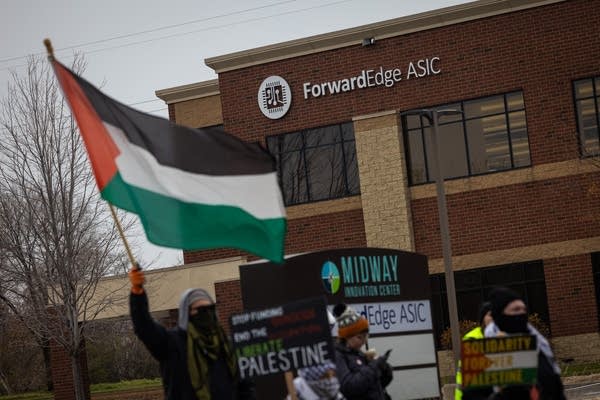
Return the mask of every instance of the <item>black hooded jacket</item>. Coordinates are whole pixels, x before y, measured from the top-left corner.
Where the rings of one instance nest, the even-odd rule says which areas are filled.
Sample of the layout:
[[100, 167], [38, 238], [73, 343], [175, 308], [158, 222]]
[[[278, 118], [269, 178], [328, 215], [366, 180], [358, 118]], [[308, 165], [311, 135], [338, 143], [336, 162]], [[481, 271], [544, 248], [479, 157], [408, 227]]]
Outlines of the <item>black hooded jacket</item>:
[[336, 366], [338, 379], [340, 382], [340, 390], [347, 400], [385, 400], [387, 395], [384, 388], [390, 383], [393, 377], [393, 373], [391, 367], [382, 359], [370, 361], [366, 357], [362, 352], [348, 348], [345, 344], [339, 343], [336, 346]]
[[[145, 293], [138, 295], [130, 293], [130, 313], [136, 335], [144, 344], [154, 358], [159, 361], [161, 375], [163, 383], [165, 400], [197, 400], [189, 376], [187, 364], [187, 332], [177, 327], [168, 329], [159, 324], [150, 317], [147, 297]], [[255, 399], [254, 388], [251, 382], [245, 380], [237, 382], [234, 381], [223, 358], [218, 358], [209, 368], [210, 390], [212, 399], [217, 400], [225, 399], [238, 400]]]

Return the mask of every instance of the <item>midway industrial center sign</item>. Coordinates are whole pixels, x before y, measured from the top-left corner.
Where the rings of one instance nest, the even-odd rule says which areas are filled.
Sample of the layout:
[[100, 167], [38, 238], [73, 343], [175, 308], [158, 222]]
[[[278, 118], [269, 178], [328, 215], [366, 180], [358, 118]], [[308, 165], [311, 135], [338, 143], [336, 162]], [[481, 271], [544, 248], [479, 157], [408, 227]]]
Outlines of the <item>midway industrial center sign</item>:
[[[393, 349], [389, 361], [394, 370], [394, 379], [387, 390], [394, 399], [413, 399], [435, 397], [439, 396], [439, 380], [431, 311], [429, 277], [426, 257], [420, 254], [389, 249], [371, 248], [351, 248], [310, 253], [288, 258], [280, 265], [267, 262], [256, 262], [240, 266], [240, 282], [244, 307], [246, 311], [270, 309], [305, 299], [323, 297], [330, 308], [339, 303], [345, 303], [369, 319], [370, 331], [368, 346], [382, 353], [388, 349]], [[276, 392], [278, 383], [272, 375], [266, 384], [257, 379], [257, 388], [261, 399], [282, 399], [286, 388], [281, 386], [281, 393]], [[261, 388], [267, 388], [260, 394]]]

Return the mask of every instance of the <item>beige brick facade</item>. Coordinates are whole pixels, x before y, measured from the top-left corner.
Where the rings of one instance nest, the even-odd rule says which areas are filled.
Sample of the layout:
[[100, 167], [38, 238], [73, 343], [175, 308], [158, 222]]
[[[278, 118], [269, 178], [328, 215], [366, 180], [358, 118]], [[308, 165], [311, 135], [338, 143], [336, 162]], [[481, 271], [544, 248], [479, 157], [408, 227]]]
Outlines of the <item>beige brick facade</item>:
[[552, 344], [556, 358], [560, 361], [569, 361], [569, 363], [578, 364], [593, 362], [598, 362], [600, 359], [600, 334], [599, 332], [585, 334], [568, 336], [557, 337], [552, 340]]
[[414, 242], [413, 238], [410, 208], [410, 193], [406, 173], [403, 144], [401, 139], [398, 114], [394, 111], [364, 116], [354, 118], [354, 125], [358, 165], [360, 176], [361, 195], [366, 238], [369, 247], [391, 248], [409, 251], [414, 251]]
[[207, 97], [185, 101], [175, 105], [175, 116], [178, 124], [195, 128], [221, 124], [222, 122], [222, 113], [220, 99], [220, 95], [215, 95]]
[[212, 80], [156, 91], [156, 95], [163, 100], [169, 105], [169, 113], [170, 119], [180, 125], [196, 128], [222, 124], [223, 122], [223, 117], [220, 92], [218, 80]]

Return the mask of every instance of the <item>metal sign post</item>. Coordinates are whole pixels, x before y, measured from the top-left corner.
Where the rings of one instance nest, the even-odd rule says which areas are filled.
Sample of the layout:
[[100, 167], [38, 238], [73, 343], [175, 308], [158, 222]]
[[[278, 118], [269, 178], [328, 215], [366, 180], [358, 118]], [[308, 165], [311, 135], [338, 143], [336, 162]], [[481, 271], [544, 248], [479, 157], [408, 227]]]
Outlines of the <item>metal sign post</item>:
[[438, 134], [438, 117], [444, 115], [463, 114], [458, 110], [448, 110], [423, 109], [408, 111], [401, 115], [420, 115], [426, 117], [431, 127], [430, 137], [432, 157], [431, 162], [436, 182], [437, 196], [440, 230], [441, 235], [447, 294], [454, 360], [456, 366], [460, 360], [461, 342], [456, 300], [456, 294], [452, 264], [452, 256], [445, 191], [444, 184], [444, 176], [442, 175], [441, 162], [437, 140]]

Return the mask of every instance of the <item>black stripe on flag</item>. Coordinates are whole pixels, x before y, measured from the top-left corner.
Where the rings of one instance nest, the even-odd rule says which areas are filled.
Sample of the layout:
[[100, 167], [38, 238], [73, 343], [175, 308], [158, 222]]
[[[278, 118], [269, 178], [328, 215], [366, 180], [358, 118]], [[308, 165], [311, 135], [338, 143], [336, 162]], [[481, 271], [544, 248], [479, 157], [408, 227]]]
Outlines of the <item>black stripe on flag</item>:
[[130, 142], [151, 152], [160, 164], [193, 173], [218, 176], [233, 175], [249, 175], [269, 173], [275, 170], [274, 158], [258, 144], [247, 143], [217, 127], [193, 129], [175, 124], [165, 119], [135, 110], [109, 97], [85, 80], [65, 67], [76, 79], [98, 114], [101, 120], [122, 130]]

